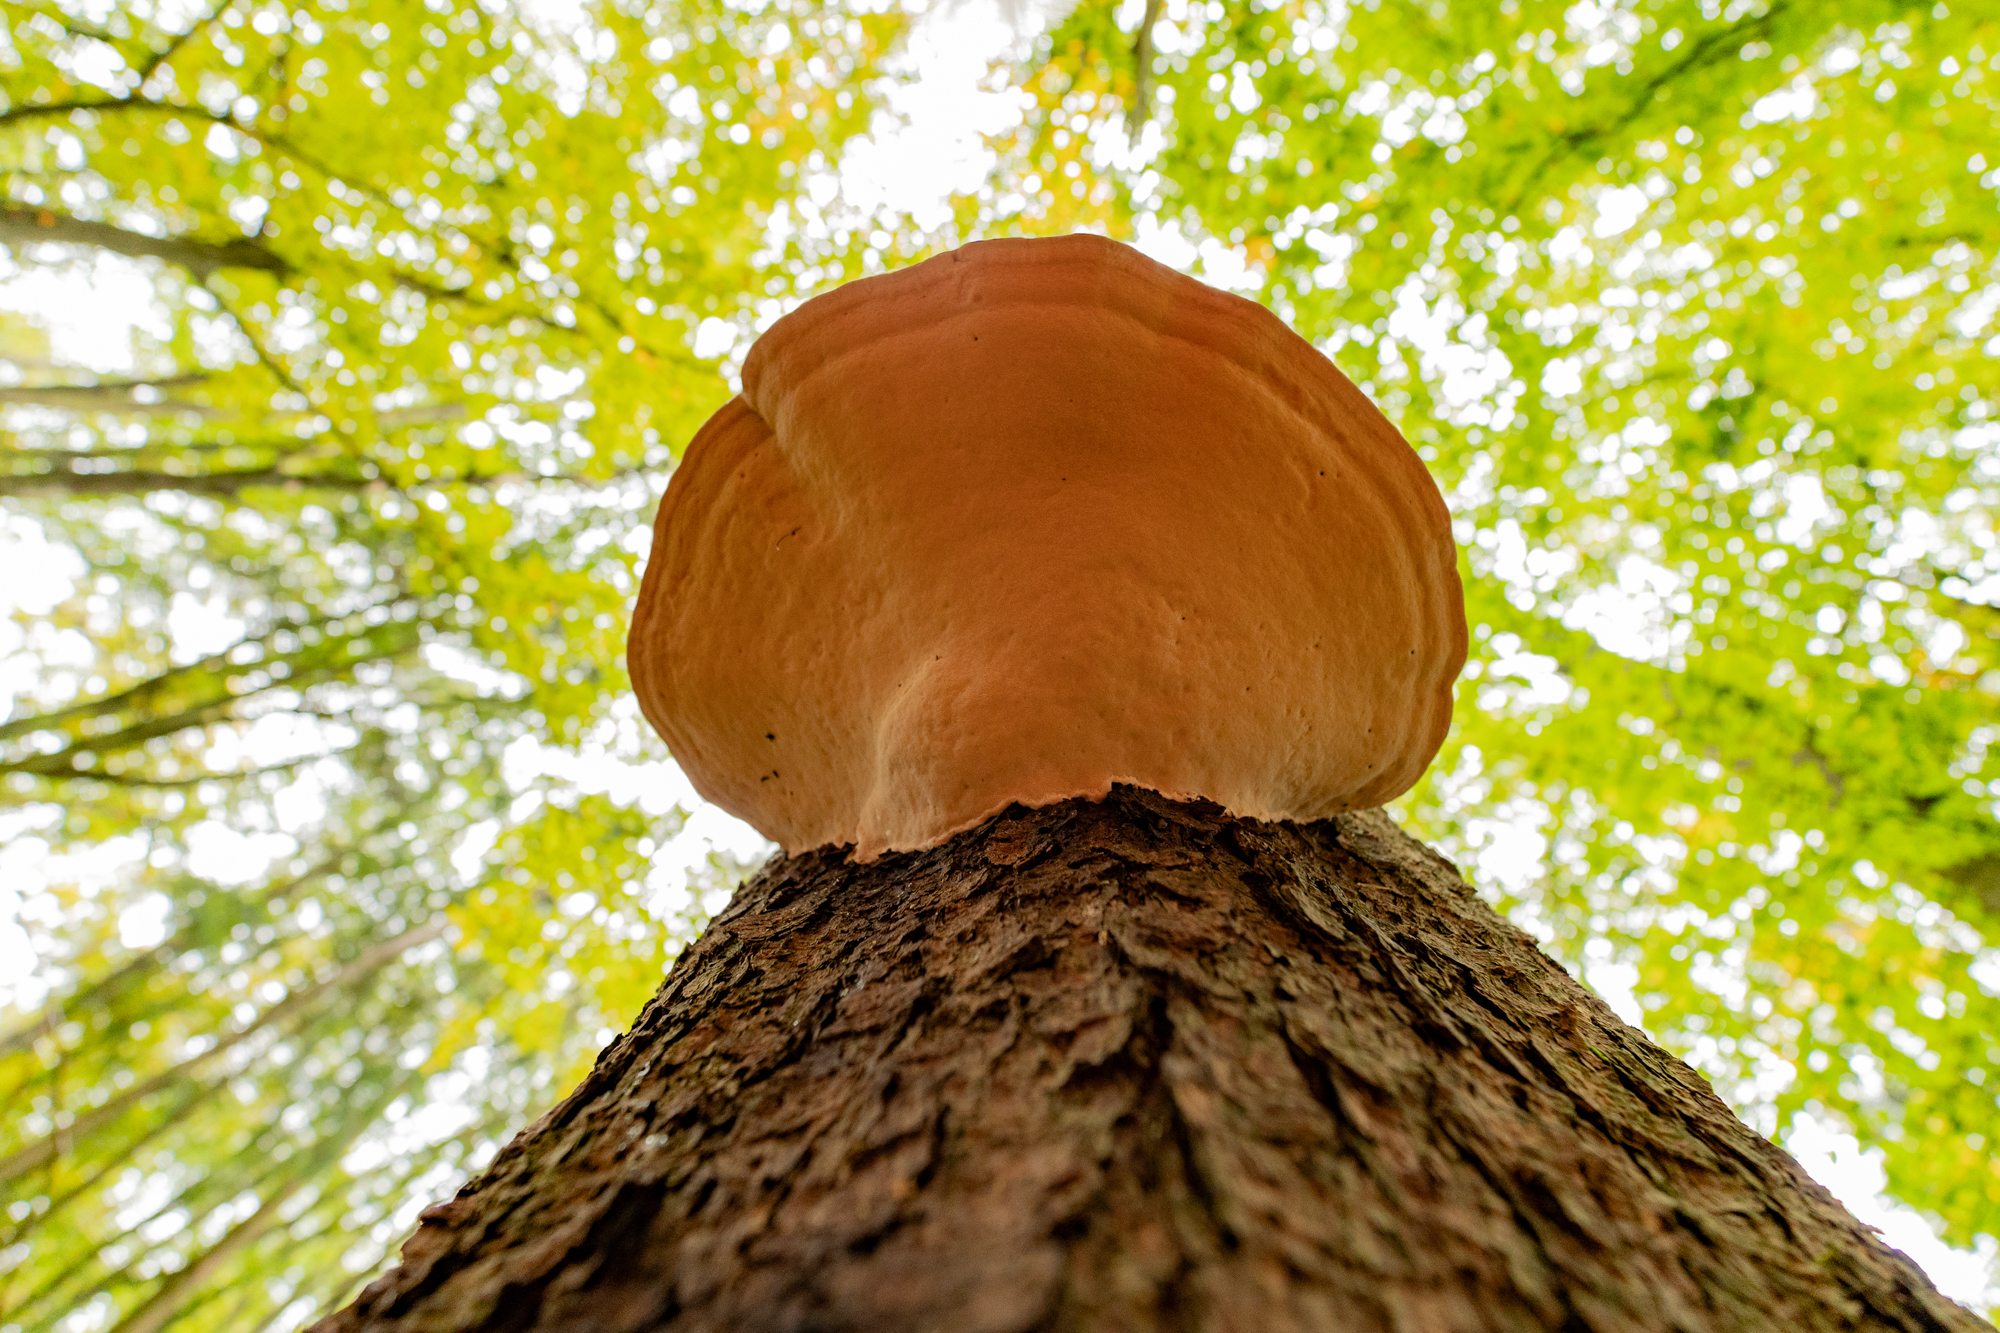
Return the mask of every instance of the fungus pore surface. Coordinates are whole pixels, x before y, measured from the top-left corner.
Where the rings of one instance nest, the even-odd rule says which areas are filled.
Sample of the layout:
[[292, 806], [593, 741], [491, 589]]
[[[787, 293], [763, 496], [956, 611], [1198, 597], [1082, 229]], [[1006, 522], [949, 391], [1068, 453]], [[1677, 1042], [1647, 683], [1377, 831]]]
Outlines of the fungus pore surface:
[[1393, 426], [1331, 362], [1259, 304], [1206, 287], [1108, 239], [1082, 236], [984, 242], [814, 298], [775, 324], [748, 353], [741, 392], [702, 427], [665, 490], [627, 654], [639, 702], [699, 792], [792, 851], [850, 843], [859, 859], [934, 845], [1008, 807], [1104, 795], [1120, 781], [1260, 819], [1311, 820], [1388, 801], [1413, 785], [1442, 743], [1467, 643], [1448, 513], [1431, 476]]

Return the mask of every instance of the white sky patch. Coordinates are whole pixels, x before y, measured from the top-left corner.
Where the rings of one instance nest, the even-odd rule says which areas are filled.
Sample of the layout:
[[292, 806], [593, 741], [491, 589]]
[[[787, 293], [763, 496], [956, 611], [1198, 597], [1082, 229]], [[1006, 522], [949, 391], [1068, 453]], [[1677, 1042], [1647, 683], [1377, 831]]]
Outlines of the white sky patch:
[[[55, 806], [44, 804], [17, 808], [0, 815], [0, 1005], [30, 1011], [43, 1003], [48, 990], [33, 944], [34, 933], [59, 930], [68, 906], [55, 888], [72, 889], [85, 899], [96, 898], [114, 885], [132, 879], [150, 850], [146, 838], [122, 834], [77, 854], [57, 855], [37, 830], [51, 826], [61, 815]], [[134, 926], [144, 927], [143, 917]]]
[[1775, 527], [1777, 540], [1782, 543], [1805, 547], [1810, 547], [1818, 523], [1832, 513], [1819, 478], [1811, 475], [1796, 475], [1786, 479], [1783, 485], [1784, 505]]
[[1592, 228], [1593, 235], [1599, 238], [1609, 238], [1619, 235], [1633, 227], [1652, 204], [1643, 187], [1626, 186], [1604, 191], [1597, 199], [1598, 217]]
[[465, 830], [449, 859], [461, 882], [471, 884], [479, 878], [484, 858], [496, 843], [501, 829], [500, 821], [489, 819], [476, 822]]
[[1548, 849], [1547, 838], [1531, 823], [1480, 819], [1468, 821], [1464, 834], [1467, 847], [1472, 850], [1470, 873], [1479, 883], [1501, 887], [1514, 896], [1525, 896], [1540, 876]]
[[554, 778], [582, 793], [606, 795], [620, 804], [636, 806], [650, 815], [663, 816], [677, 807], [687, 813], [680, 833], [666, 840], [652, 857], [648, 883], [666, 903], [654, 902], [654, 910], [685, 910], [685, 886], [715, 852], [754, 865], [777, 849], [750, 825], [702, 799], [677, 764], [669, 760], [633, 762], [604, 749], [576, 751], [544, 745], [530, 736], [512, 741], [503, 754], [503, 778], [511, 788], [522, 791], [541, 778]]
[[[30, 316], [50, 335], [50, 355], [55, 362], [106, 374], [132, 374], [136, 368], [133, 343], [134, 330], [164, 342], [172, 331], [155, 302], [152, 276], [137, 261], [107, 255], [92, 261], [78, 259], [56, 266], [23, 269], [10, 258], [0, 257], [0, 307]], [[65, 256], [76, 253], [64, 247]]]
[[738, 329], [732, 322], [711, 316], [703, 319], [696, 328], [692, 342], [692, 352], [695, 357], [705, 360], [719, 358], [728, 353], [736, 342]]
[[191, 826], [185, 833], [186, 865], [190, 872], [216, 883], [230, 885], [247, 883], [266, 874], [274, 860], [297, 852], [298, 843], [283, 833], [237, 831], [215, 820], [205, 820]]
[[1561, 228], [1549, 241], [1547, 251], [1552, 262], [1557, 265], [1586, 266], [1593, 262], [1594, 253], [1590, 248], [1583, 232], [1579, 227], [1572, 225]]
[[513, 672], [497, 668], [462, 648], [447, 643], [428, 643], [421, 650], [426, 665], [442, 674], [469, 684], [488, 696], [519, 697], [529, 688], [528, 683]]
[[1163, 264], [1182, 272], [1195, 274], [1208, 284], [1253, 297], [1263, 289], [1264, 281], [1261, 272], [1247, 264], [1242, 253], [1213, 237], [1206, 238], [1198, 244], [1191, 241], [1176, 227], [1162, 225], [1155, 215], [1143, 214], [1138, 218], [1132, 243], [1136, 249]]
[[1156, 215], [1148, 213], [1138, 218], [1133, 242], [1136, 248], [1159, 262], [1182, 271], [1193, 269], [1199, 258], [1199, 250], [1179, 229], [1164, 226]]
[[27, 927], [30, 899], [43, 896], [47, 880], [48, 846], [39, 839], [12, 836], [16, 831], [10, 828], [8, 840], [0, 848], [0, 1004], [26, 1009], [40, 1003], [43, 987], [31, 981], [37, 966], [37, 955]]
[[1016, 28], [994, 6], [965, 4], [936, 8], [919, 21], [911, 37], [908, 59], [917, 77], [889, 89], [886, 110], [865, 138], [851, 147], [842, 161], [838, 188], [849, 204], [866, 212], [907, 212], [919, 228], [934, 229], [951, 220], [951, 197], [976, 192], [993, 165], [994, 156], [981, 137], [999, 133], [1020, 119], [1023, 95], [1016, 91], [994, 92], [981, 87], [990, 64], [1020, 40]]
[[75, 593], [75, 581], [85, 573], [83, 562], [72, 550], [47, 543], [39, 527], [24, 518], [0, 513], [0, 623], [0, 718], [11, 718], [18, 699], [33, 692], [41, 678], [36, 655], [21, 652], [30, 639], [14, 616], [45, 617]]
[[1583, 968], [1585, 983], [1625, 1022], [1635, 1027], [1643, 1027], [1643, 1009], [1637, 998], [1636, 988], [1640, 980], [1640, 972], [1635, 964], [1613, 960], [1589, 960]]
[[1569, 398], [1579, 393], [1583, 386], [1579, 359], [1575, 357], [1554, 358], [1546, 364], [1540, 386], [1544, 393], [1556, 398]]
[[316, 766], [308, 765], [296, 779], [271, 797], [273, 816], [280, 830], [295, 835], [309, 829], [325, 818], [328, 806], [327, 797], [329, 783]]
[[175, 592], [165, 618], [172, 645], [171, 658], [178, 664], [186, 664], [225, 650], [242, 639], [247, 627], [243, 620], [231, 614], [228, 599], [219, 591], [204, 600], [187, 591]]
[[200, 759], [209, 770], [224, 772], [270, 767], [332, 753], [355, 740], [355, 733], [347, 726], [285, 711], [272, 711], [242, 726], [218, 729]]
[[2000, 1242], [1983, 1235], [1976, 1249], [1964, 1250], [1943, 1243], [1919, 1213], [1884, 1196], [1886, 1181], [1879, 1149], [1863, 1149], [1855, 1137], [1801, 1113], [1784, 1139], [1787, 1148], [1814, 1178], [1827, 1187], [1860, 1221], [1881, 1231], [1883, 1240], [1917, 1262], [1946, 1296], [1980, 1308], [2000, 1304], [2000, 1282], [1995, 1282], [1996, 1262], [2000, 1260]]
[[1744, 118], [1746, 125], [1753, 122], [1772, 123], [1788, 120], [1804, 121], [1812, 117], [1817, 101], [1816, 93], [1810, 80], [1802, 74], [1787, 86], [1764, 95], [1753, 104], [1750, 114]]
[[164, 893], [152, 892], [142, 896], [119, 914], [118, 927], [120, 942], [127, 949], [139, 950], [153, 947], [165, 940], [172, 911], [172, 902]]
[[1666, 602], [1679, 588], [1679, 578], [1662, 566], [1638, 556], [1627, 556], [1618, 562], [1615, 582], [1600, 585], [1575, 598], [1564, 620], [1574, 628], [1586, 631], [1602, 648], [1633, 660], [1657, 663], [1666, 661], [1674, 643], [1674, 621]]
[[85, 573], [84, 561], [72, 550], [47, 543], [39, 526], [15, 515], [0, 515], [0, 568], [7, 572], [0, 580], [0, 617], [20, 612], [32, 616], [45, 616], [74, 592], [75, 581]]

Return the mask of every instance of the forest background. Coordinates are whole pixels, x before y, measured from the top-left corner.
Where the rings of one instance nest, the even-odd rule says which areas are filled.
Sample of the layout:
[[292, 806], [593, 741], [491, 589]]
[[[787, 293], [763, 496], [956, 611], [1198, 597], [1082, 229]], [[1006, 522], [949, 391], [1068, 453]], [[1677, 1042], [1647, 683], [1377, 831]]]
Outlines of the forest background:
[[1991, 1305], [2000, 1222], [2000, 444], [1994, 370], [2000, 351], [2000, 22], [1960, 2], [1087, 0], [1066, 11], [908, 13], [870, 0], [535, 0], [6, 0], [0, 66], [0, 709], [0, 1329], [294, 1329], [344, 1299], [384, 1263], [414, 1218], [571, 1084], [765, 849], [690, 792], [632, 706], [619, 651], [652, 511], [679, 448], [720, 401], [753, 334], [808, 294], [983, 236], [1099, 229], [1271, 306], [1383, 402], [1446, 489], [1462, 547], [1474, 644], [1447, 750], [1397, 814], [1466, 865], [1500, 906], [1918, 1253], [1960, 1298]]

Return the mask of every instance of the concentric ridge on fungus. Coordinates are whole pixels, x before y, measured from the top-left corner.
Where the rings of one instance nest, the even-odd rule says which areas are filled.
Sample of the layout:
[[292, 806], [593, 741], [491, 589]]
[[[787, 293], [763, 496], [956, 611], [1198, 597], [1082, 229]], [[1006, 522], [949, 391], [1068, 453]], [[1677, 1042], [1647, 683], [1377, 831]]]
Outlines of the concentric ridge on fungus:
[[1434, 482], [1398, 431], [1324, 356], [1257, 304], [1207, 287], [1108, 239], [1083, 236], [983, 242], [810, 300], [758, 339], [745, 364], [742, 392], [702, 427], [666, 489], [631, 630], [628, 661], [640, 704], [700, 793], [793, 851], [851, 843], [858, 859], [933, 845], [1016, 802], [1034, 807], [1131, 783], [1178, 798], [1206, 797], [1245, 817], [1308, 820], [1388, 801], [1415, 783], [1443, 740], [1467, 637], [1448, 514]]

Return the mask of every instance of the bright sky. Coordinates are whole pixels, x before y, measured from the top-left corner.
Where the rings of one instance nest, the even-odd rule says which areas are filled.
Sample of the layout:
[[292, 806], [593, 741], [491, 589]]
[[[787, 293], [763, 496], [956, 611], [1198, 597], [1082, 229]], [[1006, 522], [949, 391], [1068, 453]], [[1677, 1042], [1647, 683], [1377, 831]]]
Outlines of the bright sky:
[[[977, 189], [990, 159], [980, 137], [1004, 129], [1017, 115], [1015, 95], [981, 89], [990, 62], [1023, 38], [994, 6], [959, 2], [921, 23], [910, 50], [919, 78], [896, 90], [874, 133], [849, 154], [839, 180], [818, 187], [862, 208], [888, 207], [927, 225], [943, 220], [952, 194]], [[523, 740], [506, 755], [510, 781], [548, 776], [664, 814], [678, 804], [690, 813], [685, 829], [658, 852], [649, 881], [659, 906], [671, 912], [687, 905], [689, 872], [716, 849], [754, 862], [771, 848], [752, 828], [698, 799], [672, 763], [629, 764], [609, 754], [579, 755]], [[131, 328], [148, 322], [149, 284], [135, 264], [113, 258], [70, 270], [21, 272], [0, 251], [0, 307], [29, 314], [50, 330], [56, 360], [112, 373], [128, 371]], [[1994, 1273], [2000, 1248], [1990, 1237], [1977, 1252], [1942, 1245], [1918, 1214], [1885, 1198], [1879, 1154], [1862, 1151], [1853, 1136], [1809, 1122], [1788, 1143], [1801, 1164], [1886, 1240], [1917, 1260], [1945, 1292], [1970, 1303], [2000, 1304]], [[131, 854], [131, 849], [107, 847], [99, 865], [52, 864], [45, 847], [9, 818], [0, 816], [0, 1002], [34, 1003], [33, 960], [20, 917], [53, 881], [109, 877]], [[0, 613], [43, 614], [66, 597], [79, 570], [63, 552], [41, 542], [34, 524], [0, 512]], [[192, 869], [226, 883], [253, 879], [294, 844], [280, 832], [200, 826], [188, 836]], [[1483, 842], [1471, 871], [1488, 883], [1526, 882], [1545, 848], [1533, 830], [1503, 827], [1482, 830]], [[1138, 236], [1139, 247], [1163, 262], [1223, 285], [1240, 285], [1243, 266], [1213, 244], [1199, 250], [1177, 235], [1149, 226]], [[188, 598], [169, 620], [179, 655], [192, 656], [233, 641], [238, 630], [220, 609]], [[1643, 643], [1649, 631], [1632, 601], [1605, 604], [1591, 630], [1610, 647]], [[0, 619], [0, 718], [31, 677], [16, 628]], [[1629, 1021], [1638, 1017], [1627, 974], [1609, 965], [1589, 969], [1588, 979]], [[160, 937], [164, 901], [131, 913], [124, 932], [135, 947]], [[319, 809], [307, 776], [291, 807], [300, 824]], [[475, 860], [484, 847], [459, 848], [460, 861]], [[1405, 335], [1423, 337], [1420, 310]]]

